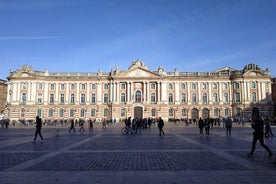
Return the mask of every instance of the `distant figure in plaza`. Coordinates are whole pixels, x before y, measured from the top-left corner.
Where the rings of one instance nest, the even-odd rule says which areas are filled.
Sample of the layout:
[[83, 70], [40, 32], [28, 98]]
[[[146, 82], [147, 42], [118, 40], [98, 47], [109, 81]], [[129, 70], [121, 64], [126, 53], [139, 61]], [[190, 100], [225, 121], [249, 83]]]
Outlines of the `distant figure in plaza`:
[[232, 121], [231, 117], [227, 117], [226, 121], [225, 119], [226, 134], [227, 136], [231, 136], [232, 122]]
[[93, 130], [93, 122], [90, 118], [88, 121], [89, 129], [89, 131], [92, 132]]
[[79, 122], [79, 126], [80, 126], [79, 132], [83, 132], [82, 131], [84, 132], [85, 131], [84, 126], [84, 120], [80, 120]]
[[161, 132], [164, 136], [163, 126], [164, 128], [164, 122], [162, 118], [160, 117], [159, 116], [158, 121], [159, 134], [161, 137]]
[[210, 121], [208, 117], [206, 120], [205, 118], [205, 131], [207, 135], [209, 135], [210, 127]]
[[105, 129], [106, 129], [107, 125], [107, 123], [106, 119], [103, 119], [102, 124], [102, 128]]
[[204, 122], [202, 118], [200, 117], [199, 121], [198, 122], [200, 134], [203, 134], [204, 124]]
[[272, 152], [271, 151], [264, 143], [264, 132], [263, 128], [264, 126], [264, 122], [260, 116], [258, 108], [253, 108], [252, 111], [252, 123], [251, 125], [254, 130], [253, 135], [253, 140], [251, 148], [251, 150], [248, 154], [248, 156], [253, 155], [255, 150], [256, 144], [256, 143], [259, 139], [259, 142], [263, 148], [265, 148], [269, 154], [268, 156], [270, 157], [272, 156]]
[[265, 128], [265, 134], [264, 134], [266, 138], [273, 137], [273, 135], [270, 124], [270, 120], [268, 116], [266, 116], [264, 120]]
[[70, 122], [70, 126], [69, 133], [70, 133], [72, 129], [75, 133], [76, 132], [75, 128], [75, 124], [73, 119], [71, 119]]
[[36, 123], [35, 121], [36, 125], [36, 130], [34, 140], [33, 142], [35, 142], [37, 138], [37, 135], [38, 133], [41, 139], [41, 142], [45, 142], [44, 141], [43, 137], [41, 133], [42, 125], [42, 121], [40, 117], [38, 116], [36, 116]]

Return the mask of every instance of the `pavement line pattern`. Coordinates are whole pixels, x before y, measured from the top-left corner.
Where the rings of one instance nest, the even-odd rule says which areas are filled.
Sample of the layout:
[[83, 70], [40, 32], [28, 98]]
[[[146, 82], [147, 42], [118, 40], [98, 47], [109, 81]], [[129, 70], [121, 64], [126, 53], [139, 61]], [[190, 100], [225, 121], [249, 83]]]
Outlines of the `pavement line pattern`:
[[75, 147], [80, 145], [97, 138], [98, 137], [102, 135], [103, 134], [97, 134], [92, 137], [84, 139], [84, 140], [77, 142], [73, 144], [60, 149], [61, 150], [54, 151], [37, 158], [30, 160], [15, 166], [8, 169], [5, 171], [13, 171], [24, 170], [29, 167], [31, 167], [31, 166], [42, 162], [45, 161], [45, 160], [60, 154], [67, 150], [69, 150]]
[[224, 151], [201, 143], [193, 140], [187, 137], [178, 134], [174, 134], [178, 137], [184, 140], [202, 147], [205, 149], [203, 150], [207, 150], [215, 154], [217, 154], [224, 158], [225, 158], [232, 161], [233, 162], [237, 163], [247, 168], [252, 170], [253, 169], [257, 168], [261, 170], [265, 170], [265, 168], [254, 163], [248, 161], [239, 157], [235, 156]]

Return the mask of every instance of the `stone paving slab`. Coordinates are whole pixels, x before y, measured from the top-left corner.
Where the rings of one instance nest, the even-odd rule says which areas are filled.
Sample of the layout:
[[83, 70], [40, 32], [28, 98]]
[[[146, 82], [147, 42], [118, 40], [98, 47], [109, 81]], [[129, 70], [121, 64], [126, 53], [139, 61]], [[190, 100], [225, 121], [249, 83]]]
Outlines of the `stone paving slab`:
[[[68, 128], [53, 129], [55, 128], [43, 129], [42, 133], [45, 138], [45, 143], [32, 143], [34, 129], [18, 129], [0, 130], [0, 183], [8, 184], [13, 183], [67, 183], [117, 183], [121, 184], [162, 183], [180, 184], [185, 183], [206, 183], [211, 184], [232, 183], [242, 184], [276, 183], [276, 166], [271, 163], [273, 159], [267, 157], [267, 153], [257, 144], [256, 152], [253, 157], [247, 157], [246, 153], [250, 149], [252, 138], [252, 129], [245, 127], [234, 127], [231, 137], [226, 137], [224, 128], [213, 128], [210, 135], [199, 135], [198, 127], [165, 126], [165, 136], [159, 136], [157, 127], [153, 127], [149, 130], [143, 130], [141, 134], [124, 136], [120, 132], [121, 126], [109, 126], [106, 130], [96, 127], [93, 132], [76, 133], [68, 134]], [[276, 147], [276, 141], [267, 139], [266, 143], [275, 155]]]

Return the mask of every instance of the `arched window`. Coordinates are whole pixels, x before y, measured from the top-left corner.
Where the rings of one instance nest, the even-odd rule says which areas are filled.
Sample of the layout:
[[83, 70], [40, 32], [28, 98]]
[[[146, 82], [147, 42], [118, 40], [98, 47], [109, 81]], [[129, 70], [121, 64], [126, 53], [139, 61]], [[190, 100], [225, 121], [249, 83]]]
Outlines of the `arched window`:
[[223, 85], [225, 90], [229, 88], [228, 87], [227, 83], [224, 83]]
[[71, 84], [71, 90], [75, 90], [75, 84]]
[[38, 99], [37, 101], [40, 105], [42, 102], [42, 93], [39, 93], [38, 95]]
[[81, 102], [82, 104], [85, 103], [85, 94], [81, 94]]
[[182, 109], [181, 113], [182, 112], [181, 116], [182, 115], [183, 116], [187, 116], [187, 110], [186, 109]]
[[44, 84], [40, 83], [39, 82], [38, 89], [42, 90], [43, 89], [43, 85]]
[[172, 83], [169, 83], [168, 86], [169, 89], [173, 89], [173, 87]]
[[96, 94], [92, 93], [94, 94], [91, 94], [91, 103], [96, 103]]
[[108, 90], [108, 84], [104, 84], [104, 90]]
[[169, 110], [169, 116], [172, 117], [173, 115], [173, 109], [171, 107]]
[[213, 83], [213, 89], [217, 89], [217, 83]]
[[256, 88], [256, 84], [253, 80], [252, 83], [252, 88]]
[[96, 90], [96, 84], [93, 83], [91, 86], [92, 90]]
[[81, 90], [85, 90], [86, 89], [86, 85], [85, 84], [81, 84]]
[[70, 100], [70, 104], [71, 102], [72, 104], [75, 103], [75, 95], [73, 94], [71, 94]]

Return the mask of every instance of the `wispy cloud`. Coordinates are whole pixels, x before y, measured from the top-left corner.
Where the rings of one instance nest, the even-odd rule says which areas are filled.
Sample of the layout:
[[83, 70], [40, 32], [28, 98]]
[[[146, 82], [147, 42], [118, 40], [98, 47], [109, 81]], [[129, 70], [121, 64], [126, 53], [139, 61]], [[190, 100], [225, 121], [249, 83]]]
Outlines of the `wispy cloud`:
[[35, 40], [50, 39], [54, 39], [59, 37], [53, 36], [31, 36], [27, 37], [23, 36], [9, 36], [5, 37], [0, 37], [0, 40]]

